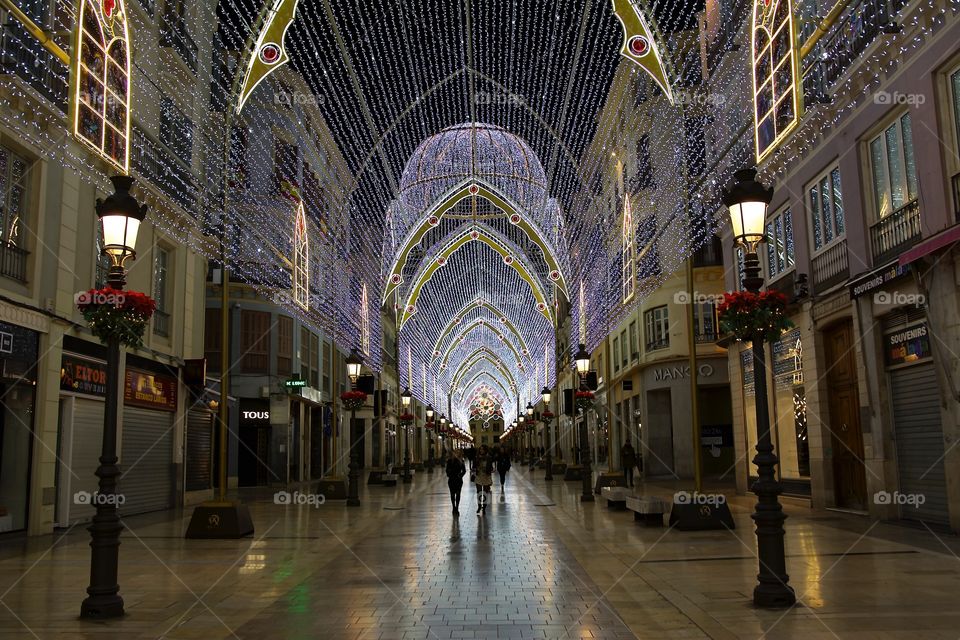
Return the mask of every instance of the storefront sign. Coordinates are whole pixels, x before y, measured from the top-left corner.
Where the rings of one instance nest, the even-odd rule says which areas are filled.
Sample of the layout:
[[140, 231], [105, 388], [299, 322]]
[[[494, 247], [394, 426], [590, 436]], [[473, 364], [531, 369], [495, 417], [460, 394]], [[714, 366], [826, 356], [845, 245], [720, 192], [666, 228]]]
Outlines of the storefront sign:
[[[656, 381], [685, 379], [690, 377], [690, 365], [683, 365], [685, 366], [662, 367], [654, 369], [654, 378]], [[700, 364], [697, 370], [699, 377], [711, 377], [714, 373], [714, 367], [709, 364]]]
[[65, 352], [62, 356], [60, 379], [60, 390], [65, 391], [103, 397], [106, 392], [107, 372], [105, 364], [70, 354]]
[[892, 366], [915, 362], [932, 356], [928, 328], [925, 323], [900, 330], [894, 333], [885, 336], [885, 358], [887, 366]]
[[124, 400], [126, 404], [167, 411], [175, 411], [177, 400], [177, 380], [173, 377], [150, 373], [128, 368], [126, 372], [124, 388]]
[[904, 266], [896, 262], [861, 276], [850, 282], [849, 286], [851, 297], [856, 298], [868, 294], [890, 282], [904, 275], [909, 272], [909, 266]]
[[269, 400], [249, 398], [241, 398], [239, 407], [240, 411], [240, 422], [241, 426], [250, 427], [269, 427], [271, 414], [270, 409], [270, 404]]
[[241, 416], [243, 420], [265, 420], [269, 421], [270, 417], [270, 411], [242, 411]]
[[286, 388], [302, 388], [307, 387], [307, 381], [297, 376], [283, 382]]

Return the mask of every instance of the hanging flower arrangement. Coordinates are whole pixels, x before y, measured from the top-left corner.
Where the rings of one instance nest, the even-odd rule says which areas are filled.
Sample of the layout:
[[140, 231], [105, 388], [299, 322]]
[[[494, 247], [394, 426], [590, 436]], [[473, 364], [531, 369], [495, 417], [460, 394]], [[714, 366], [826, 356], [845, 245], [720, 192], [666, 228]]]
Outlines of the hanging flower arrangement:
[[769, 290], [756, 294], [748, 291], [725, 293], [723, 302], [718, 306], [719, 321], [721, 330], [732, 335], [739, 340], [747, 341], [757, 338], [770, 342], [777, 340], [783, 332], [794, 326], [786, 314], [788, 300], [786, 296], [778, 291]]
[[585, 410], [593, 406], [595, 396], [594, 393], [588, 390], [578, 390], [575, 395], [575, 402], [577, 407]]
[[156, 309], [156, 302], [144, 293], [107, 288], [90, 290], [76, 294], [77, 308], [81, 311], [93, 334], [106, 344], [112, 338], [118, 339], [120, 344], [132, 348], [142, 347], [146, 326]]
[[362, 409], [366, 403], [367, 395], [365, 392], [357, 390], [345, 391], [339, 396], [345, 408], [352, 411]]
[[432, 431], [435, 429], [435, 425], [434, 421], [430, 420], [425, 423], [424, 426], [428, 431]]
[[404, 413], [399, 415], [398, 419], [401, 426], [408, 426], [412, 425], [415, 419], [414, 415], [410, 413]]
[[554, 418], [555, 418], [555, 414], [548, 410], [541, 413], [541, 420], [545, 425], [549, 425]]

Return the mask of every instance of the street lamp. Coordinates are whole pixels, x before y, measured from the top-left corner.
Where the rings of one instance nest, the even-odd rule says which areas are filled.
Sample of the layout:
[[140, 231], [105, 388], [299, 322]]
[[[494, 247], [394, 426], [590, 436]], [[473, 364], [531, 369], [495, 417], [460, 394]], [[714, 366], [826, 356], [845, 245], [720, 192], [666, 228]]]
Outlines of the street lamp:
[[[592, 473], [587, 420], [588, 420], [588, 410], [582, 409], [583, 416], [580, 426], [580, 439], [581, 443], [580, 454], [580, 462], [582, 469], [582, 489], [581, 502], [594, 502], [592, 487]], [[574, 356], [575, 366], [580, 379], [580, 388], [585, 389], [586, 378], [590, 367], [590, 354], [586, 351], [585, 344], [579, 343], [577, 352]]]
[[[411, 482], [410, 469], [410, 458], [409, 443], [410, 431], [412, 428], [412, 424], [404, 427], [404, 476], [403, 481], [407, 483]], [[402, 410], [404, 414], [409, 412], [412, 399], [412, 394], [408, 387], [405, 387], [403, 391], [400, 395]]]
[[[547, 481], [552, 481], [552, 465], [551, 446], [552, 424], [548, 420], [544, 426], [544, 440], [545, 456], [544, 460], [546, 471], [544, 479]], [[545, 386], [541, 392], [545, 412], [549, 411], [549, 405], [552, 395], [550, 389]]]
[[[427, 431], [427, 435], [429, 447], [428, 468], [428, 473], [433, 473], [433, 469], [435, 453], [435, 445], [433, 433], [431, 431]], [[432, 423], [434, 414], [432, 404], [429, 404], [425, 410], [425, 414], [426, 422]], [[431, 427], [435, 433], [435, 428]]]
[[[355, 403], [351, 407], [349, 436], [350, 456], [348, 475], [348, 489], [347, 506], [360, 506], [359, 493], [359, 470], [360, 466], [359, 453], [357, 449], [356, 424], [356, 414]], [[362, 358], [355, 348], [352, 348], [350, 354], [346, 359], [347, 373], [350, 380], [352, 389], [356, 390], [357, 382], [359, 378], [363, 362]]]
[[[120, 368], [121, 346], [119, 336], [113, 334], [107, 340], [107, 364], [104, 424], [100, 462], [96, 472], [99, 482], [95, 515], [88, 529], [91, 534], [91, 564], [88, 594], [81, 604], [81, 617], [99, 619], [124, 616], [124, 602], [119, 594], [118, 573], [120, 536], [123, 527], [118, 513], [117, 480], [120, 475], [117, 453], [120, 401]], [[111, 180], [115, 191], [104, 200], [97, 199], [96, 211], [104, 237], [103, 253], [109, 257], [111, 264], [108, 274], [108, 286], [117, 291], [122, 290], [125, 283], [125, 262], [135, 258], [135, 246], [140, 225], [146, 215], [148, 205], [142, 205], [129, 193], [134, 179], [128, 176], [112, 176]]]
[[[752, 487], [758, 499], [752, 518], [756, 524], [759, 565], [758, 583], [754, 590], [753, 602], [758, 607], [779, 608], [794, 605], [796, 598], [794, 591], [788, 584], [789, 577], [786, 572], [783, 525], [786, 518], [778, 499], [782, 488], [776, 477], [777, 457], [771, 440], [766, 381], [767, 376], [764, 337], [755, 334], [752, 341], [755, 403], [757, 436], [756, 455], [753, 461], [758, 470], [758, 479]], [[745, 251], [743, 287], [753, 293], [759, 293], [763, 284], [757, 252], [757, 245], [765, 240], [765, 221], [767, 207], [772, 199], [773, 190], [756, 181], [756, 169], [750, 168], [735, 172], [735, 184], [723, 194], [722, 202], [729, 210], [735, 240]]]
[[[530, 434], [528, 438], [529, 454], [529, 466], [531, 471], [535, 469], [536, 456], [535, 449], [535, 427], [530, 430]], [[527, 419], [533, 426], [534, 407], [529, 401], [525, 409]]]

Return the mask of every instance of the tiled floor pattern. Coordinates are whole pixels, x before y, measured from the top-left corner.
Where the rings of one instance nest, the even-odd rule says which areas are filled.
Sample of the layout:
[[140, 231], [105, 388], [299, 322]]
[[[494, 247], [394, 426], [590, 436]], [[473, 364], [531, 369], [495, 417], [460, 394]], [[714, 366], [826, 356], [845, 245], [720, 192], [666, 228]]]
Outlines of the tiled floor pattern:
[[[452, 518], [442, 476], [419, 474], [411, 486], [362, 488], [363, 507], [352, 509], [331, 501], [319, 508], [277, 506], [263, 496], [248, 496], [257, 529], [256, 538], [238, 541], [187, 541], [182, 538], [190, 510], [129, 518], [122, 542], [120, 582], [128, 611], [124, 619], [95, 623], [76, 619], [89, 573], [88, 533], [80, 528], [57, 536], [19, 541], [0, 538], [0, 638], [204, 638], [404, 639], [425, 638], [849, 638], [960, 638], [960, 609], [954, 604], [960, 579], [957, 538], [929, 531], [873, 522], [861, 517], [791, 507], [787, 528], [788, 566], [800, 603], [788, 611], [758, 611], [749, 604], [757, 565], [749, 498], [733, 500], [736, 531], [685, 532], [639, 527], [628, 513], [609, 511], [603, 502], [580, 504], [578, 483], [546, 482], [518, 466], [511, 472], [503, 502], [495, 498], [484, 517], [474, 515], [474, 490], [466, 487], [461, 517]], [[668, 494], [672, 488], [653, 485], [646, 490]]]

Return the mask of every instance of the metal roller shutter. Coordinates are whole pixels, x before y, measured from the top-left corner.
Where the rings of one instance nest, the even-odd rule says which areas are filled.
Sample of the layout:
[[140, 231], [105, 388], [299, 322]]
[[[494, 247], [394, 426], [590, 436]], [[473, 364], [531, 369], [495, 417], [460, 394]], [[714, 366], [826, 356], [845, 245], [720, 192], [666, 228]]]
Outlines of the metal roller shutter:
[[67, 510], [69, 523], [89, 522], [95, 513], [95, 507], [90, 504], [78, 504], [74, 497], [76, 493], [82, 491], [92, 495], [97, 491], [99, 480], [94, 473], [98, 467], [102, 444], [104, 415], [104, 402], [77, 398], [74, 401], [71, 441], [70, 468], [61, 472], [61, 477], [65, 478], [64, 474], [69, 474], [70, 494], [67, 498], [68, 503]]
[[126, 499], [120, 510], [122, 516], [166, 509], [172, 507], [173, 467], [172, 461], [173, 443], [173, 413], [125, 406], [123, 411], [121, 473], [119, 489]]
[[922, 494], [925, 498], [924, 504], [916, 508], [910, 505], [902, 505], [900, 509], [901, 518], [937, 523], [948, 524], [948, 508], [943, 458], [944, 454], [943, 432], [941, 423], [939, 390], [933, 362], [890, 371], [900, 494]]
[[212, 472], [213, 452], [212, 448], [213, 436], [213, 414], [206, 410], [198, 410], [194, 409], [189, 411], [186, 436], [186, 451], [185, 490], [194, 491], [210, 489], [213, 485], [212, 480]]

